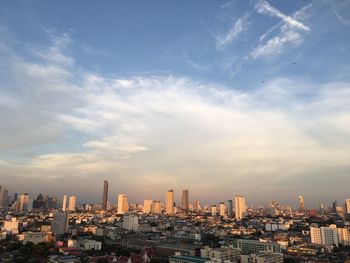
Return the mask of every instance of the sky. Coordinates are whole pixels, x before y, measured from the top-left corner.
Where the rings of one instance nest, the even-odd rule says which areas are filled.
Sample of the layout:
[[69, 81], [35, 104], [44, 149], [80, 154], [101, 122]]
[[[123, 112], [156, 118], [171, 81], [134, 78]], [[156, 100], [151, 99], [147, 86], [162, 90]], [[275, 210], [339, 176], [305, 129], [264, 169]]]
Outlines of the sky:
[[34, 196], [40, 193], [55, 195], [76, 194], [80, 202], [101, 202], [104, 179], [109, 180], [109, 199], [114, 204], [117, 193], [126, 193], [130, 202], [140, 202], [144, 199], [164, 200], [167, 189], [175, 189], [175, 201], [180, 201], [182, 189], [189, 189], [191, 201], [196, 199], [208, 204], [232, 199], [235, 194], [245, 195], [248, 204], [265, 204], [271, 200], [278, 200], [283, 204], [296, 204], [298, 195], [304, 195], [306, 207], [315, 207], [320, 203], [328, 204], [337, 199], [341, 203], [350, 195], [350, 2], [346, 0], [296, 0], [290, 1], [264, 0], [120, 1], [75, 1], [13, 0], [0, 2], [0, 184], [6, 186], [12, 194], [27, 192]]

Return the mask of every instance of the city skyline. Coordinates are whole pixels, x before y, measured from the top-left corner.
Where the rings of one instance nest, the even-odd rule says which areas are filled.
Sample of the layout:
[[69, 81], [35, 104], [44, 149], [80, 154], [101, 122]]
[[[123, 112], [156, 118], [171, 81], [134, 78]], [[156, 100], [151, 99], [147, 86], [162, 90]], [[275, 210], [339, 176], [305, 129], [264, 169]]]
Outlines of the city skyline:
[[[230, 1], [181, 1], [175, 4], [156, 1], [134, 5], [127, 1], [111, 2], [105, 5], [76, 1], [68, 8], [63, 2], [27, 1], [14, 1], [0, 3], [0, 183], [11, 193], [29, 193], [34, 197], [44, 191], [56, 196], [61, 200], [64, 194], [77, 196], [80, 201], [102, 202], [101, 181], [108, 180], [108, 200], [114, 203], [117, 194], [125, 193], [130, 201], [142, 202], [145, 198], [164, 201], [166, 189], [174, 189], [176, 203], [181, 205], [183, 189], [190, 189], [190, 201], [199, 200], [204, 203], [225, 202], [237, 195], [245, 196], [246, 203], [265, 204], [272, 200], [299, 205], [298, 196], [305, 198], [305, 208], [349, 198], [350, 172], [350, 60], [349, 45], [350, 5], [348, 1], [290, 1], [284, 4], [274, 0]], [[83, 5], [86, 13], [80, 12]]]

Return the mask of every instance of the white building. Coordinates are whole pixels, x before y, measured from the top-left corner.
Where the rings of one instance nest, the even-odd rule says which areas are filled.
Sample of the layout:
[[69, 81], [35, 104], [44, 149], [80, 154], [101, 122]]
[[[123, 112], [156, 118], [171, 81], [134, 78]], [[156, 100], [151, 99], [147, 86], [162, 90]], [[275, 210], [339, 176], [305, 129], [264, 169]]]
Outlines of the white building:
[[52, 228], [54, 235], [62, 235], [68, 232], [69, 217], [68, 213], [64, 212], [60, 213], [55, 213], [54, 216], [54, 221], [52, 224]]
[[138, 229], [139, 224], [138, 223], [138, 216], [136, 215], [129, 214], [125, 214], [123, 217], [123, 223], [122, 225], [123, 229], [124, 229], [131, 231], [135, 231], [135, 233]]
[[153, 201], [151, 207], [151, 213], [154, 214], [160, 214], [161, 212], [161, 202], [159, 201]]
[[4, 225], [3, 230], [4, 230], [9, 234], [18, 234], [18, 229], [19, 223], [15, 217], [10, 218], [12, 219], [6, 220], [4, 221]]
[[235, 216], [236, 220], [241, 220], [245, 215], [246, 210], [245, 199], [243, 196], [237, 195], [235, 197]]
[[205, 246], [205, 247], [201, 249], [201, 257], [205, 258], [209, 258], [212, 262], [239, 262], [241, 253], [239, 249], [235, 248], [227, 247], [215, 248], [211, 248], [207, 246]]
[[310, 226], [310, 231], [311, 243], [316, 244], [328, 246], [332, 246], [334, 245], [338, 246], [338, 234], [337, 229], [335, 225], [331, 225], [328, 227], [319, 227], [321, 228]]
[[129, 207], [127, 197], [125, 194], [120, 194], [118, 195], [117, 204], [117, 214], [123, 214], [129, 211]]
[[76, 196], [70, 196], [69, 199], [69, 205], [68, 210], [71, 211], [75, 211], [76, 201], [77, 197], [76, 199]]
[[349, 229], [347, 228], [337, 228], [338, 239], [339, 243], [343, 245], [344, 246], [350, 246], [350, 238]]
[[226, 206], [224, 202], [221, 202], [219, 205], [219, 215], [223, 217], [226, 216]]
[[24, 233], [24, 239], [23, 241], [24, 243], [31, 242], [34, 244], [38, 244], [44, 242], [49, 242], [51, 241], [52, 233], [50, 232], [33, 232], [29, 231]]
[[101, 250], [102, 246], [102, 242], [93, 240], [85, 239], [81, 242], [81, 245], [84, 251], [85, 250], [93, 250], [97, 251]]
[[264, 252], [260, 252], [258, 253], [247, 255], [241, 255], [241, 263], [283, 263], [284, 261], [284, 259], [283, 254], [279, 253], [272, 253]]
[[211, 205], [211, 216], [214, 217], [217, 215], [217, 206], [215, 205]]
[[143, 209], [143, 213], [149, 214], [150, 212], [151, 214], [152, 204], [153, 204], [153, 200], [146, 199], [145, 201], [144, 199]]
[[66, 211], [67, 199], [67, 195], [65, 195], [63, 196], [62, 207], [62, 211], [65, 212]]

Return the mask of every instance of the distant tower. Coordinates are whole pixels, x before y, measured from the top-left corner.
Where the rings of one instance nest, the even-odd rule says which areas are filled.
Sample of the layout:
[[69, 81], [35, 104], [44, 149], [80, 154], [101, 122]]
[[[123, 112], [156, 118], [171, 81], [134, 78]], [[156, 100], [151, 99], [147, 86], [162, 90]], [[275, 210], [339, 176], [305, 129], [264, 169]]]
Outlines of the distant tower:
[[234, 217], [233, 216], [233, 202], [232, 200], [228, 200], [227, 203], [227, 216], [230, 218]]
[[104, 180], [103, 194], [102, 207], [102, 208], [104, 211], [107, 210], [108, 193], [108, 181], [106, 180]]
[[219, 207], [219, 212], [220, 216], [226, 216], [226, 206], [224, 202], [220, 202]]
[[169, 190], [166, 194], [166, 214], [173, 214], [174, 212], [174, 192], [173, 190]]
[[147, 199], [145, 201], [144, 199], [143, 212], [143, 213], [147, 214], [151, 213], [152, 208], [153, 200]]
[[195, 200], [193, 207], [194, 211], [198, 212], [198, 210], [199, 212], [201, 208], [200, 207], [200, 202], [197, 200]]
[[64, 212], [63, 213], [59, 212], [54, 214], [54, 220], [52, 224], [52, 226], [53, 232], [55, 236], [62, 235], [68, 232], [68, 230], [69, 218], [68, 213]]
[[64, 195], [63, 198], [62, 207], [62, 211], [65, 212], [66, 211], [67, 199], [67, 195]]
[[186, 210], [187, 212], [189, 208], [189, 191], [187, 190], [183, 190], [182, 195], [182, 209]]
[[29, 197], [28, 193], [24, 193], [26, 194], [21, 194], [19, 197], [19, 211], [28, 211], [29, 205]]
[[123, 214], [129, 211], [129, 207], [127, 197], [125, 194], [120, 194], [118, 195], [117, 206], [118, 206], [117, 209], [117, 214]]
[[0, 208], [7, 208], [8, 192], [8, 191], [5, 187], [0, 185]]
[[305, 207], [304, 202], [304, 196], [300, 195], [298, 196], [299, 202], [299, 210], [302, 211], [303, 211]]
[[211, 216], [214, 217], [217, 215], [217, 206], [214, 204], [212, 204], [211, 207]]
[[156, 214], [160, 214], [161, 212], [161, 202], [159, 201], [153, 201], [151, 207], [151, 213]]
[[236, 220], [240, 220], [244, 217], [246, 209], [245, 204], [245, 198], [243, 196], [237, 195], [235, 197], [235, 216]]
[[76, 201], [76, 196], [73, 196], [73, 195], [69, 197], [69, 205], [68, 210], [71, 211], [75, 211]]

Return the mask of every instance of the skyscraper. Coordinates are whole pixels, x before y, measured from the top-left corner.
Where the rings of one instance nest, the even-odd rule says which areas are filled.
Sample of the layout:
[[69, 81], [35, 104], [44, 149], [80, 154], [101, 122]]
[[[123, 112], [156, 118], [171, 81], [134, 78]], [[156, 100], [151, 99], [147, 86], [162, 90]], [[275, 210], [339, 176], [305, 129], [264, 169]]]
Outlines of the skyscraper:
[[28, 193], [24, 193], [26, 194], [21, 194], [19, 197], [19, 211], [27, 211], [29, 207], [28, 208], [29, 201], [29, 197]]
[[228, 200], [227, 203], [227, 216], [230, 218], [234, 217], [233, 216], [233, 204], [232, 200]]
[[224, 202], [220, 202], [219, 207], [219, 212], [220, 216], [226, 216], [226, 206]]
[[169, 190], [166, 194], [166, 214], [173, 214], [174, 212], [174, 192], [173, 190]]
[[117, 206], [117, 214], [123, 214], [129, 211], [129, 207], [127, 197], [125, 194], [120, 194], [118, 195]]
[[235, 216], [236, 220], [241, 220], [244, 216], [246, 208], [245, 205], [245, 198], [243, 196], [237, 195], [235, 197]]
[[59, 212], [54, 214], [54, 220], [52, 224], [52, 227], [54, 235], [62, 235], [66, 233], [67, 233], [68, 229], [69, 218], [68, 213], [64, 212]]
[[107, 210], [108, 193], [108, 181], [106, 180], [104, 180], [103, 195], [102, 204], [102, 208], [103, 210]]
[[346, 199], [345, 202], [345, 210], [347, 211], [344, 211], [348, 214], [350, 214], [350, 199]]
[[161, 212], [161, 202], [159, 201], [153, 201], [151, 207], [151, 213], [156, 214], [160, 214]]
[[303, 211], [305, 207], [304, 202], [304, 196], [300, 195], [299, 194], [298, 200], [299, 198], [299, 210], [302, 211]]
[[65, 195], [63, 196], [62, 207], [62, 211], [65, 212], [66, 211], [67, 199], [67, 195]]
[[69, 205], [68, 210], [71, 211], [75, 211], [76, 201], [76, 196], [70, 196], [69, 199]]
[[182, 209], [186, 210], [187, 212], [189, 208], [189, 191], [187, 190], [183, 190], [182, 195]]
[[5, 187], [0, 185], [0, 209], [2, 208], [4, 208], [2, 209], [7, 208], [8, 191]]
[[200, 202], [197, 200], [194, 201], [193, 210], [198, 212], [199, 210], [200, 212]]
[[153, 200], [147, 199], [145, 201], [144, 199], [143, 209], [143, 213], [149, 214], [150, 212], [151, 214], [152, 203], [153, 205]]

